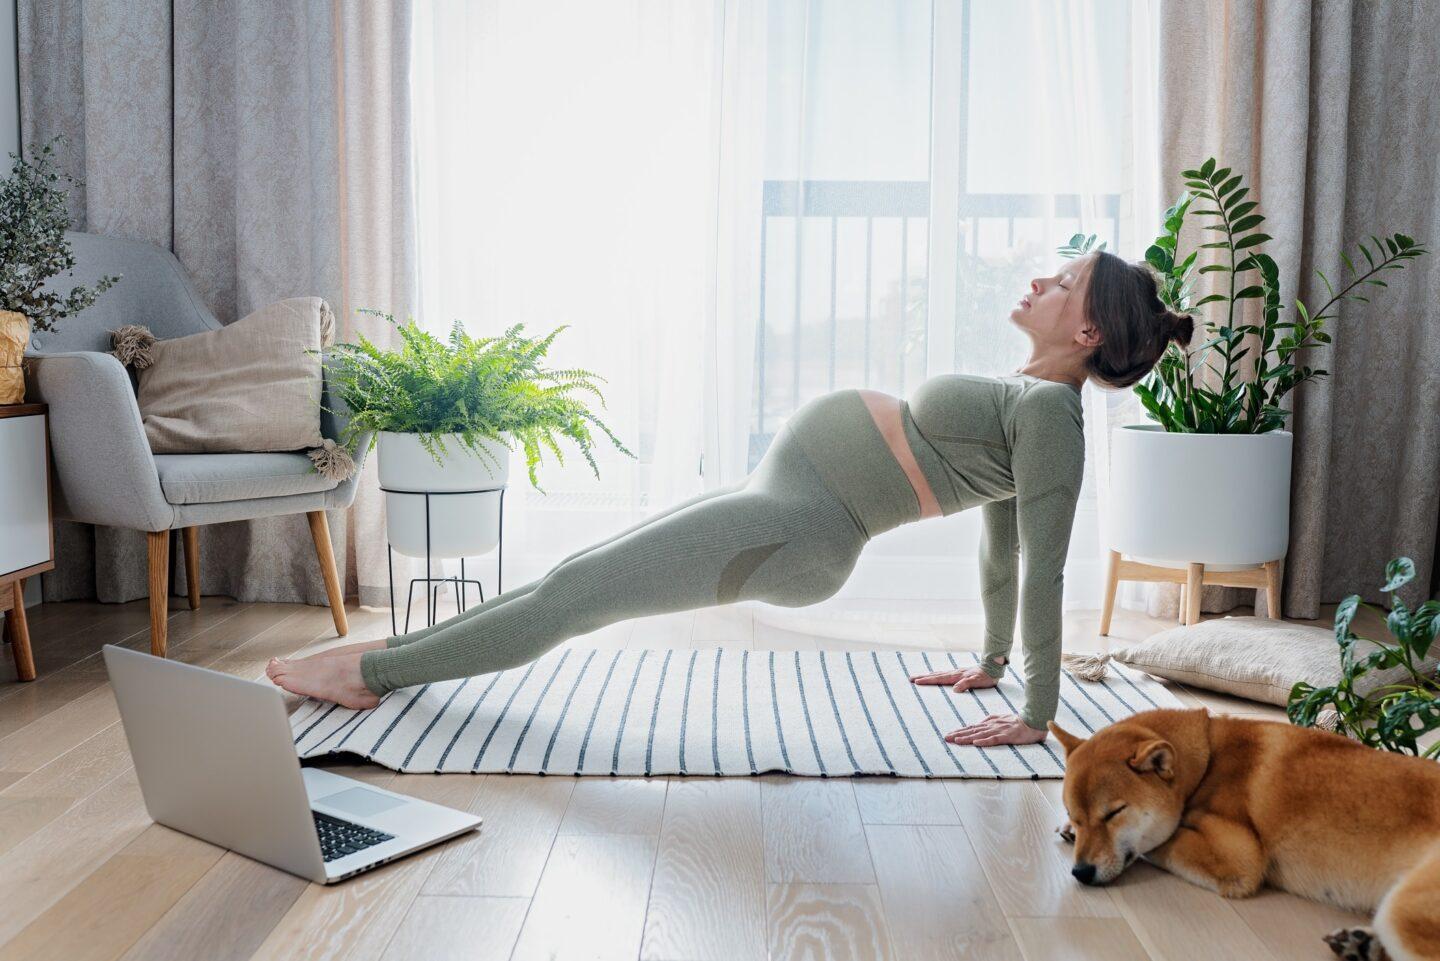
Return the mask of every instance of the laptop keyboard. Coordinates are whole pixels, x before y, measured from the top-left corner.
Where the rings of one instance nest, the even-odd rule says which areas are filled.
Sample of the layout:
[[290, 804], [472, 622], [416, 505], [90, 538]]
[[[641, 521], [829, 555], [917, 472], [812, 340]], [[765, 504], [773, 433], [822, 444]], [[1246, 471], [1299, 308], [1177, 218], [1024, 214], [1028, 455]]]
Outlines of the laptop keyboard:
[[328, 862], [393, 839], [392, 835], [371, 829], [312, 810], [324, 860]]

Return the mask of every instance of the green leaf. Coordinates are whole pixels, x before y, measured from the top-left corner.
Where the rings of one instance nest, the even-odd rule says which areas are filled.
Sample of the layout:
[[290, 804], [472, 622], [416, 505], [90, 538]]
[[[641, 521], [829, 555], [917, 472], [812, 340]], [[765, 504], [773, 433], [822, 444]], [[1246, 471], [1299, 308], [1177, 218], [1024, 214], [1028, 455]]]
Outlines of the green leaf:
[[1440, 627], [1440, 601], [1431, 599], [1419, 606], [1412, 616], [1412, 647], [1415, 657], [1421, 660], [1425, 659]]
[[1215, 167], [1215, 160], [1213, 157], [1207, 159], [1198, 170], [1200, 178], [1204, 179], [1208, 179], [1214, 171]]
[[1254, 214], [1241, 218], [1233, 224], [1233, 230], [1238, 233], [1252, 228], [1263, 222], [1265, 218], [1259, 214]]
[[1337, 640], [1343, 644], [1345, 639], [1348, 635], [1350, 626], [1361, 604], [1361, 599], [1359, 595], [1352, 594], [1344, 598], [1337, 606], [1335, 614], [1334, 629]]
[[1245, 236], [1236, 242], [1234, 246], [1237, 250], [1252, 247], [1269, 240], [1273, 239], [1270, 235], [1262, 233], [1257, 233]]
[[1386, 565], [1386, 582], [1380, 590], [1385, 593], [1393, 592], [1413, 579], [1415, 575], [1415, 567], [1413, 561], [1408, 557], [1401, 556], [1392, 560]]

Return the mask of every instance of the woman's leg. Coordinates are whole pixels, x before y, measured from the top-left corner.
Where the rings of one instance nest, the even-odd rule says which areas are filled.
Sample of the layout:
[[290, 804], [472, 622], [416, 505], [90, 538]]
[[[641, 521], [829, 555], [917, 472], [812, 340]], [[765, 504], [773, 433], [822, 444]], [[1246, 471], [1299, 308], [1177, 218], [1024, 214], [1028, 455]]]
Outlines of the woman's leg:
[[[371, 650], [399, 647], [422, 640], [439, 631], [470, 619], [528, 594], [542, 581], [542, 577], [508, 591], [493, 595], [480, 604], [450, 618], [432, 625], [376, 641], [360, 642], [329, 649], [310, 656], [321, 657], [361, 653]], [[590, 551], [607, 545], [639, 529], [701, 502], [739, 490], [747, 481], [742, 480], [731, 485], [702, 493], [644, 518], [638, 522], [611, 535], [603, 540], [586, 546], [559, 561], [555, 566], [567, 563]]]
[[[440, 630], [468, 620], [528, 594], [543, 580], [543, 576], [510, 591], [494, 595], [481, 604], [453, 617], [429, 627], [388, 638], [385, 645], [392, 648], [422, 640]], [[606, 546], [631, 533], [704, 501], [741, 489], [746, 484], [743, 480], [731, 485], [702, 493], [644, 518], [638, 522], [598, 542], [585, 546], [558, 562], [556, 567], [567, 563], [590, 551]]]
[[754, 472], [734, 489], [702, 497], [567, 558], [519, 596], [462, 621], [454, 621], [412, 643], [347, 658], [324, 659], [325, 669], [300, 662], [271, 674], [286, 689], [360, 707], [374, 705], [378, 694], [401, 687], [492, 672], [527, 663], [565, 640], [623, 619], [753, 599], [789, 606], [810, 605], [834, 594], [848, 577], [867, 539], [849, 508], [834, 495], [786, 430], [781, 432]]

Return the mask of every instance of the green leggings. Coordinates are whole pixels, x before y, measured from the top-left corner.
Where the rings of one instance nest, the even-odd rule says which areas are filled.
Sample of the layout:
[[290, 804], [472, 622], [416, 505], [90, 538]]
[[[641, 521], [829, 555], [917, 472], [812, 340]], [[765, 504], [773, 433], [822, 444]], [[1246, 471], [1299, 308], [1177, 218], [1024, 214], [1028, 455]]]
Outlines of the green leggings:
[[[365, 685], [377, 695], [402, 687], [494, 672], [525, 664], [566, 640], [624, 619], [750, 600], [792, 607], [814, 604], [835, 594], [849, 577], [866, 542], [880, 532], [920, 518], [919, 501], [856, 389], [831, 392], [808, 402], [787, 420], [752, 473], [736, 484], [701, 494], [566, 557], [541, 577], [434, 626], [388, 639], [386, 649], [366, 652], [360, 662]], [[937, 457], [927, 448], [916, 456]]]

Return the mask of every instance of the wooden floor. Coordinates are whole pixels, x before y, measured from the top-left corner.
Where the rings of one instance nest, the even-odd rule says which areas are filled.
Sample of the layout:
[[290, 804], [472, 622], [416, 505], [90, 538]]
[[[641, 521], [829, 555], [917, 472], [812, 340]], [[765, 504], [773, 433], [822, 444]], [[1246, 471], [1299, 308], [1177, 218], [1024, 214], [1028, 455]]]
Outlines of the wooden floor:
[[[475, 959], [600, 957], [657, 959], [842, 958], [1107, 959], [1325, 959], [1321, 933], [1362, 919], [1277, 892], [1230, 903], [1141, 863], [1107, 889], [1083, 888], [1069, 877], [1068, 850], [1056, 838], [1060, 782], [790, 778], [622, 779], [516, 776], [404, 775], [368, 764], [326, 764], [339, 773], [483, 815], [482, 831], [326, 889], [152, 823], [145, 812], [98, 649], [106, 642], [144, 649], [149, 634], [145, 602], [123, 605], [53, 604], [31, 609], [38, 682], [20, 684], [7, 657], [0, 669], [0, 959], [222, 959], [274, 958]], [[327, 609], [281, 604], [241, 604], [212, 596], [200, 611], [174, 610], [169, 621], [171, 657], [246, 677], [258, 676], [268, 658], [337, 644]], [[574, 646], [817, 648], [817, 639], [754, 622], [730, 607], [623, 622], [570, 642]], [[1222, 711], [1284, 718], [1276, 708], [1174, 688], [1183, 701]], [[1067, 616], [1067, 649], [1100, 649], [1094, 612]], [[1114, 639], [1137, 640], [1171, 624], [1121, 610]], [[384, 636], [388, 614], [356, 609], [350, 615], [352, 639]], [[944, 648], [947, 641], [930, 631], [908, 630], [878, 639], [883, 646]]]

